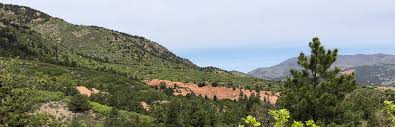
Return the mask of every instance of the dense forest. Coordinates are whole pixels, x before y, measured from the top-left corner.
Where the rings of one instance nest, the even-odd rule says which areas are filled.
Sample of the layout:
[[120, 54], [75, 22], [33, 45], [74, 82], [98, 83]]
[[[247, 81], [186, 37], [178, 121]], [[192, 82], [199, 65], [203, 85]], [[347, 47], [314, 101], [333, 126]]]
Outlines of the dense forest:
[[[356, 83], [354, 74], [340, 74], [339, 68], [331, 68], [338, 54], [338, 49], [326, 50], [318, 38], [313, 38], [309, 45], [311, 51], [308, 56], [301, 52], [297, 63], [303, 67], [302, 71], [292, 70], [289, 79], [282, 81], [269, 81], [230, 72], [213, 67], [198, 67], [188, 60], [177, 56], [158, 44], [142, 37], [130, 35], [94, 26], [77, 26], [27, 7], [0, 4], [0, 126], [91, 126], [120, 127], [124, 126], [141, 127], [207, 127], [211, 126], [228, 127], [240, 127], [259, 126], [270, 127], [337, 126], [392, 126], [395, 122], [394, 112], [395, 106], [392, 101], [395, 100], [395, 92], [391, 90], [381, 90], [368, 86], [361, 86]], [[239, 99], [210, 99], [194, 93], [190, 93], [185, 96], [177, 96], [173, 94], [176, 89], [163, 86], [154, 89], [144, 82], [154, 79], [160, 79], [184, 82], [192, 82], [204, 86], [216, 87], [221, 86], [259, 91], [267, 91], [280, 92], [280, 98], [276, 104], [272, 104], [265, 100], [261, 100], [259, 94], [248, 96], [241, 94]], [[88, 94], [82, 94], [80, 87], [95, 91]]]

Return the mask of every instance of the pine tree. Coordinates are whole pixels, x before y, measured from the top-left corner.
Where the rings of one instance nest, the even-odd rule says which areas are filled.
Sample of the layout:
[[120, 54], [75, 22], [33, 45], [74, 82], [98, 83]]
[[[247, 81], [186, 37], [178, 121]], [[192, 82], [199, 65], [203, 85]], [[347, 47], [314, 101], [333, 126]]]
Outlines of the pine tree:
[[68, 104], [69, 109], [74, 112], [82, 112], [86, 111], [90, 109], [90, 105], [89, 104], [88, 99], [87, 97], [83, 95], [78, 94], [74, 96], [73, 96]]
[[167, 109], [166, 113], [166, 117], [165, 122], [166, 126], [173, 127], [183, 126], [181, 124], [180, 118], [181, 120], [180, 115], [181, 114], [180, 111], [181, 109], [180, 104], [181, 106], [180, 102], [176, 101], [174, 101], [170, 103]]
[[338, 49], [330, 50], [326, 50], [321, 44], [319, 38], [313, 38], [309, 45], [311, 49], [311, 55], [307, 56], [302, 52], [298, 58], [298, 64], [303, 68], [301, 71], [295, 70], [291, 70], [291, 77], [288, 78], [285, 83], [283, 92], [279, 102], [280, 106], [289, 109], [293, 118], [297, 120], [305, 121], [310, 119], [317, 120], [324, 122], [333, 122], [338, 112], [336, 107], [344, 98], [346, 94], [352, 92], [356, 87], [356, 83], [354, 74], [348, 75], [340, 75], [340, 69], [332, 66], [335, 61], [338, 53]]
[[135, 123], [131, 122], [130, 121], [130, 120], [123, 118], [122, 115], [121, 115], [119, 110], [115, 108], [113, 108], [106, 118], [104, 122], [104, 126], [107, 127], [121, 127], [134, 126], [133, 124]]
[[165, 88], [164, 91], [165, 94], [169, 96], [172, 96], [174, 93], [174, 89], [172, 88]]

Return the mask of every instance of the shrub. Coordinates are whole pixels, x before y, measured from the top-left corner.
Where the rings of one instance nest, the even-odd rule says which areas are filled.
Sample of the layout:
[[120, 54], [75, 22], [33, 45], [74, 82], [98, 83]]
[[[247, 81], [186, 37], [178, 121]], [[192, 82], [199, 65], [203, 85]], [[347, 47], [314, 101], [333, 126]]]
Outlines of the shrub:
[[206, 86], [206, 83], [204, 82], [199, 82], [198, 85], [198, 87], [202, 87]]
[[90, 109], [90, 104], [89, 106], [88, 98], [85, 96], [78, 94], [74, 96], [73, 96], [68, 104], [69, 109], [74, 112], [82, 112], [86, 111]]
[[245, 88], [249, 90], [252, 90], [253, 89], [253, 85], [250, 84], [245, 87]]
[[174, 92], [175, 91], [171, 88], [166, 88], [165, 90], [164, 88], [164, 93], [169, 96], [172, 96]]
[[288, 120], [290, 117], [289, 111], [285, 109], [280, 109], [282, 110], [269, 110], [269, 114], [274, 118], [275, 122], [274, 127], [284, 127], [288, 121]]
[[395, 105], [393, 101], [384, 101], [385, 107], [385, 109], [391, 122], [392, 122], [392, 126], [395, 126], [395, 116], [393, 114], [395, 111]]
[[[289, 111], [286, 109], [281, 109], [279, 110], [269, 110], [269, 113], [274, 119], [275, 120], [274, 127], [285, 127], [287, 125], [289, 117], [290, 119], [291, 117]], [[304, 125], [308, 126], [309, 127], [321, 127], [317, 125], [316, 125], [314, 121], [312, 120], [307, 120], [309, 121], [305, 121], [305, 125], [303, 122], [297, 121], [293, 121], [291, 127], [304, 127]]]
[[166, 88], [166, 84], [163, 82], [161, 82], [159, 86], [160, 91], [161, 90], [164, 90]]
[[96, 102], [89, 102], [89, 103], [94, 111], [102, 114], [109, 114], [111, 112], [112, 108], [113, 107], [111, 107], [104, 105], [101, 104]]
[[215, 87], [219, 86], [219, 83], [218, 82], [214, 82], [211, 84], [214, 88]]
[[[250, 115], [245, 118], [242, 118], [242, 119], [247, 126], [249, 126], [249, 125], [254, 127], [258, 127], [261, 126], [261, 123], [256, 120], [256, 118]], [[239, 125], [239, 127], [245, 127], [245, 125]]]

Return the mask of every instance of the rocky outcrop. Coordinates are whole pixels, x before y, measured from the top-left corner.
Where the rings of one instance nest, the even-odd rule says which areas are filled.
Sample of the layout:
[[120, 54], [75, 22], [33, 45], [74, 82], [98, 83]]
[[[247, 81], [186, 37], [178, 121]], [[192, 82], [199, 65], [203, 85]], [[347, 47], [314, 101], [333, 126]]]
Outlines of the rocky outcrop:
[[[221, 87], [206, 86], [200, 87], [196, 84], [190, 83], [175, 82], [166, 80], [160, 80], [154, 79], [156, 80], [147, 81], [146, 83], [152, 87], [159, 87], [161, 83], [165, 84], [167, 88], [173, 88], [175, 92], [174, 93], [175, 96], [185, 96], [188, 94], [194, 93], [195, 95], [209, 98], [210, 99], [214, 99], [214, 95], [218, 99], [223, 99], [238, 100], [240, 99], [240, 95], [244, 95], [248, 97], [249, 97], [254, 94], [258, 93], [254, 90], [250, 90], [235, 88], [236, 89], [219, 86]], [[261, 101], [267, 101], [271, 103], [272, 104], [276, 104], [277, 100], [281, 93], [269, 91], [260, 91], [259, 93]]]

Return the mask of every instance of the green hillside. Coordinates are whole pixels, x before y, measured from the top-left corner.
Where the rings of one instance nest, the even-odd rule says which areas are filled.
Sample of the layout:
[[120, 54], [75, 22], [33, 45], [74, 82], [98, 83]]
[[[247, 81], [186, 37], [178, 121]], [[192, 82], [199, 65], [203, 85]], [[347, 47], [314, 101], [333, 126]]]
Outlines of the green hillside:
[[[0, 108], [0, 126], [75, 126], [166, 126], [170, 125], [183, 126], [237, 126], [241, 117], [263, 108], [257, 96], [245, 98], [241, 101], [227, 100], [210, 100], [192, 94], [182, 97], [167, 95], [145, 84], [144, 80], [161, 79], [185, 82], [198, 82], [216, 83], [220, 85], [232, 87], [241, 87], [255, 85], [260, 87], [253, 87], [261, 90], [268, 89], [278, 89], [278, 87], [268, 87], [276, 83], [238, 74], [213, 67], [199, 67], [188, 60], [177, 56], [159, 44], [139, 36], [135, 36], [99, 27], [74, 25], [57, 18], [52, 17], [42, 12], [26, 7], [0, 4], [0, 95], [1, 99]], [[102, 92], [89, 97], [82, 96], [75, 90], [76, 86], [83, 86], [100, 90]], [[58, 113], [64, 113], [59, 117], [55, 114], [46, 114], [52, 111]], [[150, 109], [144, 109], [143, 102], [149, 105]], [[254, 106], [256, 110], [250, 109]]]
[[[185, 97], [171, 96], [158, 91], [157, 89], [151, 88], [140, 80], [113, 73], [79, 68], [77, 67], [69, 67], [33, 61], [0, 57], [0, 76], [0, 81], [7, 81], [0, 84], [0, 98], [4, 99], [0, 105], [0, 114], [5, 117], [0, 118], [0, 123], [6, 126], [34, 126], [38, 125], [57, 126], [70, 125], [74, 124], [92, 126], [166, 126], [175, 124], [179, 125], [192, 126], [208, 125], [217, 126], [237, 126], [241, 117], [247, 114], [259, 111], [264, 106], [257, 106], [264, 104], [268, 107], [272, 107], [268, 102], [263, 103], [255, 96], [238, 101], [228, 100], [209, 100], [202, 97], [191, 94]], [[67, 104], [80, 94], [75, 89], [76, 86], [83, 86], [100, 90], [102, 93], [95, 94], [87, 99], [89, 109], [93, 112], [76, 112], [77, 118], [72, 115], [67, 118], [67, 115], [56, 119], [42, 111], [40, 105], [44, 104], [55, 105], [55, 109], [62, 111], [56, 103], [65, 103]], [[151, 106], [150, 110], [146, 111], [140, 102], [145, 102]], [[60, 121], [65, 118], [67, 121]]]
[[6, 57], [11, 56], [19, 56], [24, 59], [35, 59], [40, 61], [54, 64], [84, 68], [94, 70], [109, 71], [125, 75], [143, 80], [162, 79], [185, 82], [200, 82], [204, 81], [211, 82], [217, 82], [223, 85], [233, 87], [241, 87], [251, 84], [256, 84], [261, 86], [266, 89], [270, 89], [267, 85], [268, 82], [257, 78], [235, 75], [230, 72], [211, 67], [203, 68], [197, 66], [188, 60], [177, 56], [164, 47], [155, 42], [149, 40], [138, 36], [134, 36], [119, 32], [95, 26], [83, 26], [70, 24], [60, 19], [51, 17], [41, 12], [25, 7], [9, 5], [0, 5], [1, 25], [5, 34], [1, 37], [8, 41], [0, 45], [3, 49], [1, 55]]
[[[34, 127], [38, 126], [73, 127], [238, 127], [273, 127], [301, 127], [305, 126], [309, 127], [368, 126], [395, 126], [395, 113], [395, 92], [388, 88], [377, 89], [373, 86], [369, 87], [358, 85], [356, 79], [371, 79], [375, 75], [364, 77], [357, 77], [353, 74], [341, 74], [338, 68], [331, 68], [338, 57], [338, 50], [326, 50], [317, 36], [308, 44], [312, 52], [309, 57], [301, 53], [296, 61], [301, 70], [292, 70], [289, 78], [284, 81], [271, 81], [258, 79], [237, 71], [228, 71], [213, 67], [200, 67], [186, 59], [179, 57], [157, 43], [141, 37], [94, 26], [73, 25], [64, 21], [28, 7], [0, 4], [0, 127]], [[389, 84], [393, 82], [391, 78], [393, 65], [366, 67], [357, 71], [378, 73], [383, 71], [388, 75], [380, 75], [379, 79], [370, 80], [375, 82], [388, 81]], [[144, 82], [154, 79], [159, 79], [195, 83], [200, 85], [188, 88], [175, 84], [165, 84], [161, 81], [151, 87]], [[193, 92], [194, 87], [205, 88], [199, 92], [211, 94], [199, 94]], [[214, 94], [212, 98], [207, 96], [216, 92], [222, 94]], [[225, 88], [216, 86], [224, 86], [233, 88]], [[224, 95], [232, 99], [224, 99]]]

